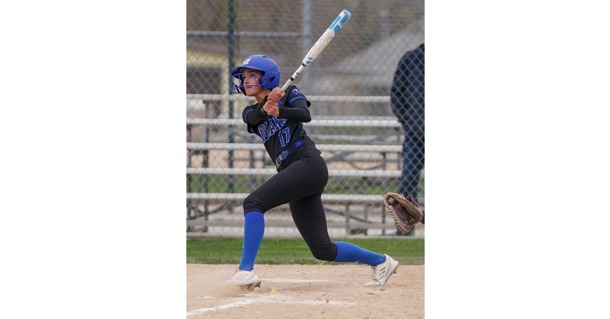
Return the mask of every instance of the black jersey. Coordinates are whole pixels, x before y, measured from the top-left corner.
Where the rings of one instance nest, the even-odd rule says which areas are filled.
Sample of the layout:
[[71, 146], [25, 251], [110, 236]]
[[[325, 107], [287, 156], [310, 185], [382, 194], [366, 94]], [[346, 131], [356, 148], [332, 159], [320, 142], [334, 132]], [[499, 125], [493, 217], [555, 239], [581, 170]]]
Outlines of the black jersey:
[[[308, 108], [311, 104], [296, 86], [290, 86], [286, 91], [285, 95], [278, 103], [280, 110], [280, 118], [273, 116], [259, 116], [260, 110], [266, 101], [260, 103], [247, 106], [243, 111], [242, 116], [244, 121], [247, 125], [248, 132], [253, 133], [259, 136], [264, 144], [267, 152], [274, 162], [282, 152], [295, 147], [295, 144], [299, 146], [304, 143], [307, 144], [313, 144], [303, 128], [303, 122], [309, 122], [311, 118]], [[252, 116], [252, 111], [257, 116]]]

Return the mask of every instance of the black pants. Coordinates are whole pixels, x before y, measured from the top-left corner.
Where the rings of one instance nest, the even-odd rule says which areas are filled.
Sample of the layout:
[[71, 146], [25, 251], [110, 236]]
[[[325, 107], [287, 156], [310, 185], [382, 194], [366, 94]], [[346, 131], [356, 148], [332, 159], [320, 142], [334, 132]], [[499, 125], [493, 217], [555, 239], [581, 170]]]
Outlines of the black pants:
[[328, 180], [328, 170], [325, 162], [316, 149], [303, 149], [300, 153], [292, 155], [292, 162], [253, 192], [243, 202], [244, 212], [255, 211], [265, 212], [282, 204], [289, 203], [292, 217], [301, 235], [307, 244], [314, 257], [320, 260], [331, 261], [337, 257], [337, 249], [330, 239], [328, 233], [325, 211], [322, 203], [321, 196]]
[[417, 200], [418, 196], [417, 191], [417, 187], [419, 182], [421, 170], [424, 168], [425, 152], [425, 141], [420, 137], [406, 127], [404, 127], [405, 131], [403, 146], [402, 171], [398, 192], [407, 197], [413, 196]]

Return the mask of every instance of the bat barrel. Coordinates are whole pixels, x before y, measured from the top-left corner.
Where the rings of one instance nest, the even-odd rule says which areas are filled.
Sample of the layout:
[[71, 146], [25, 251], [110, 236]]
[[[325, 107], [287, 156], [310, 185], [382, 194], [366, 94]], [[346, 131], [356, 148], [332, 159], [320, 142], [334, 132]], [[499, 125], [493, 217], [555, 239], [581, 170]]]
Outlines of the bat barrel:
[[345, 8], [335, 19], [328, 28], [317, 41], [308, 52], [303, 59], [301, 65], [297, 70], [286, 83], [282, 86], [282, 90], [284, 90], [297, 78], [302, 69], [312, 63], [320, 54], [334, 37], [337, 32], [342, 28], [349, 19], [351, 17], [351, 13]]
[[331, 24], [328, 28], [328, 29], [332, 30], [336, 34], [341, 29], [351, 16], [351, 13], [346, 9], [344, 9], [336, 18]]

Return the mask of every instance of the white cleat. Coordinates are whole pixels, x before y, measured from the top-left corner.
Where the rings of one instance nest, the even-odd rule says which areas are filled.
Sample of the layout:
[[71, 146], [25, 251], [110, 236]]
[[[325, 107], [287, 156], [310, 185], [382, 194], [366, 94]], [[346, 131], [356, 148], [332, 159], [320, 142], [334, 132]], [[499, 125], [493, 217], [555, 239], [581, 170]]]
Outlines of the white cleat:
[[252, 289], [255, 287], [260, 287], [261, 283], [260, 279], [256, 275], [253, 271], [246, 271], [237, 269], [234, 274], [230, 281], [234, 285], [247, 289]]
[[391, 275], [396, 273], [399, 263], [391, 257], [385, 254], [386, 260], [382, 263], [376, 266], [370, 266], [373, 270], [373, 276], [371, 281], [365, 283], [365, 286], [384, 286], [387, 281]]

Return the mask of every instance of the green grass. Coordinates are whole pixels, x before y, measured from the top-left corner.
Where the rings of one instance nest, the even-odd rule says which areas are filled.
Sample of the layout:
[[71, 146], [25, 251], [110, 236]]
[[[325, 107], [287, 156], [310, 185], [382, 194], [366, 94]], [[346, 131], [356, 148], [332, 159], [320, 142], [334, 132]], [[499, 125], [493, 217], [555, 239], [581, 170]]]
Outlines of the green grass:
[[[254, 178], [250, 176], [234, 176], [232, 186], [229, 186], [228, 177], [208, 176], [199, 175], [201, 176], [190, 176], [187, 180], [187, 191], [191, 193], [223, 193], [227, 192], [240, 193], [248, 193], [265, 182], [268, 178], [264, 177]], [[351, 178], [330, 178], [325, 188], [325, 194], [351, 194], [374, 195], [382, 195], [389, 191], [398, 189], [398, 179], [360, 178], [355, 179]], [[418, 187], [418, 193], [420, 197], [424, 197], [424, 187], [423, 180], [420, 180]]]
[[[242, 238], [205, 238], [203, 239], [187, 239], [187, 263], [212, 264], [239, 264], [243, 242]], [[375, 252], [388, 254], [404, 265], [424, 265], [424, 239], [418, 238], [393, 238], [363, 238], [335, 239], [335, 241], [345, 241]], [[256, 260], [256, 264], [318, 264], [322, 262], [314, 258], [302, 238], [287, 239], [283, 238], [264, 238]]]

